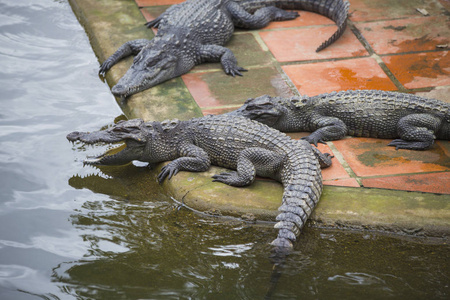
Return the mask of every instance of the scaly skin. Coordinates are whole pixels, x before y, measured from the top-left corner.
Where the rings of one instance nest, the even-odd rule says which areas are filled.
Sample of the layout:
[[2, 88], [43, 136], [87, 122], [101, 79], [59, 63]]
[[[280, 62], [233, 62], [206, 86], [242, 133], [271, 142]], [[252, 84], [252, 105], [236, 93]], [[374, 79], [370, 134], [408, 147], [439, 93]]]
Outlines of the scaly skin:
[[279, 229], [278, 237], [272, 243], [280, 254], [289, 251], [311, 213], [320, 199], [322, 187], [321, 167], [331, 166], [331, 156], [321, 153], [307, 142], [293, 140], [284, 134], [261, 123], [239, 117], [209, 116], [185, 121], [174, 120], [161, 122], [145, 122], [139, 119], [120, 122], [106, 130], [89, 133], [72, 132], [67, 137], [69, 141], [80, 141], [87, 144], [126, 142], [125, 149], [115, 154], [109, 151], [100, 156], [87, 158], [84, 164], [95, 165], [112, 165], [123, 164], [136, 160], [152, 163], [172, 161], [163, 167], [158, 177], [160, 183], [182, 171], [198, 172], [207, 170], [211, 164], [237, 170], [213, 175], [214, 180], [233, 186], [246, 186], [253, 182], [256, 175], [276, 179], [284, 185], [284, 192], [275, 227]]
[[233, 76], [242, 76], [241, 72], [246, 70], [238, 66], [234, 54], [228, 49], [223, 47], [230, 39], [235, 27], [254, 29], [265, 27], [270, 21], [292, 20], [298, 17], [298, 13], [285, 11], [280, 8], [314, 11], [328, 17], [336, 22], [338, 28], [334, 35], [320, 46], [317, 51], [322, 50], [340, 37], [345, 31], [349, 2], [341, 0], [283, 0], [277, 1], [263, 0], [188, 0], [186, 2], [172, 6], [158, 18], [146, 24], [150, 27], [158, 28], [157, 34], [153, 40], [142, 39], [129, 41], [123, 45], [101, 65], [99, 73], [104, 75], [109, 69], [121, 59], [131, 55], [136, 55], [133, 64], [127, 72], [112, 89], [113, 94], [123, 98], [154, 86], [162, 82], [186, 73], [196, 65], [205, 62], [220, 62], [226, 74]]
[[346, 135], [361, 137], [386, 138], [396, 138], [389, 144], [397, 149], [424, 150], [432, 146], [435, 139], [450, 140], [450, 105], [438, 100], [428, 99], [411, 94], [373, 90], [351, 90], [324, 94], [312, 97], [305, 96], [286, 99], [279, 97], [271, 97], [266, 95], [253, 99], [248, 99], [242, 107], [226, 115], [241, 116], [256, 120], [284, 132], [301, 131], [307, 131], [313, 133], [303, 139], [315, 145], [320, 142], [342, 139]]

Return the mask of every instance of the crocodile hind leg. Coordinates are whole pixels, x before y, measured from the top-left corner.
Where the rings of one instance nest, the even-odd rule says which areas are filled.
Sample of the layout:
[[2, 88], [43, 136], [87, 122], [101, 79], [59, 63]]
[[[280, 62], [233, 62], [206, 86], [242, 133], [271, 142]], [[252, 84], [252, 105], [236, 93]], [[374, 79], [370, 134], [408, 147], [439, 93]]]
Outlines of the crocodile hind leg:
[[114, 65], [120, 60], [131, 55], [135, 55], [139, 53], [142, 49], [150, 43], [150, 40], [144, 39], [139, 39], [135, 40], [129, 41], [119, 47], [117, 51], [102, 63], [99, 70], [99, 75], [103, 75]]
[[249, 29], [257, 29], [262, 28], [268, 25], [272, 21], [276, 21], [291, 20], [296, 18], [300, 15], [294, 11], [286, 11], [281, 9], [274, 6], [270, 6], [261, 8], [257, 10], [252, 14], [249, 13], [236, 2], [230, 2], [227, 4], [227, 8], [231, 15], [233, 20], [234, 25], [237, 27]]
[[430, 147], [434, 142], [435, 138], [435, 134], [440, 127], [442, 121], [438, 117], [428, 114], [411, 114], [400, 119], [397, 125], [397, 131], [400, 139], [396, 139], [387, 145], [396, 147], [396, 149], [424, 150]]
[[256, 175], [273, 178], [278, 172], [283, 164], [284, 160], [284, 156], [269, 150], [264, 149], [262, 148], [255, 147], [251, 148], [248, 148], [240, 152], [237, 162], [237, 171], [226, 172], [212, 176], [215, 182], [221, 182], [233, 186], [246, 186], [251, 184], [254, 180]]
[[325, 141], [329, 141], [341, 139], [347, 134], [347, 127], [344, 122], [337, 118], [333, 117], [316, 116], [316, 117], [312, 119], [311, 124], [314, 129], [315, 126], [316, 130], [308, 136], [301, 138], [304, 140], [308, 141], [308, 142], [317, 146], [317, 143], [324, 143]]

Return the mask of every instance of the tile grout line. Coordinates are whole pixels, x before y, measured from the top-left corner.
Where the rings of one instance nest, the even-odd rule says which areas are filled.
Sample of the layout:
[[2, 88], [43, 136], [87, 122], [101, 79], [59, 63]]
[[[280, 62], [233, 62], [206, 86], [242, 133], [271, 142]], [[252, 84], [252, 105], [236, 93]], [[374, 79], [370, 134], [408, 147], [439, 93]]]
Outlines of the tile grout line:
[[328, 143], [327, 141], [327, 146], [331, 149], [335, 157], [350, 177], [356, 180], [360, 187], [362, 187], [362, 183], [361, 178], [357, 176], [355, 172], [352, 170], [350, 166], [345, 159], [343, 155], [331, 141], [329, 141]]
[[404, 91], [402, 92], [408, 91], [393, 74], [390, 70], [382, 60], [381, 58], [374, 50], [358, 28], [355, 25], [351, 20], [348, 20], [348, 24], [351, 29], [351, 30], [356, 37], [360, 42], [369, 54], [371, 58], [375, 59], [376, 62], [391, 81], [397, 88], [400, 91]]

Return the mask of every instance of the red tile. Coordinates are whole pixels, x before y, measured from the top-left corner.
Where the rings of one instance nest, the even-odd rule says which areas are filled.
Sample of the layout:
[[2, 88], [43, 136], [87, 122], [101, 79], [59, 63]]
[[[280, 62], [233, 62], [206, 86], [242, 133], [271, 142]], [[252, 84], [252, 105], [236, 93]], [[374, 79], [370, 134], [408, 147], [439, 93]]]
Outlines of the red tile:
[[346, 57], [352, 57], [369, 55], [363, 46], [349, 29], [346, 30], [342, 37], [327, 48], [319, 52], [315, 50], [335, 32], [337, 26], [322, 26], [320, 27], [270, 31], [265, 31], [259, 32], [259, 34], [277, 60], [281, 62], [323, 59]]
[[[329, 168], [322, 169], [322, 172], [323, 180], [330, 180], [345, 179], [349, 179], [350, 177], [348, 173], [346, 172], [344, 168], [336, 158], [332, 158], [332, 164]], [[332, 155], [334, 155], [334, 154], [328, 145], [323, 144], [319, 144], [318, 149], [323, 153], [328, 153]]]
[[324, 16], [315, 13], [304, 11], [297, 11], [301, 16], [293, 20], [286, 21], [270, 22], [268, 26], [267, 26], [262, 29], [288, 28], [305, 26], [322, 25], [331, 25], [336, 24], [332, 20]]
[[350, 0], [350, 19], [355, 22], [362, 21], [366, 21], [381, 20], [402, 18], [409, 17], [420, 17], [423, 15], [415, 9], [417, 8], [426, 9], [430, 15], [436, 15], [443, 12], [439, 4], [435, 1], [411, 0]]
[[410, 54], [390, 56], [385, 56], [381, 58], [394, 75], [405, 87], [410, 89], [419, 88], [450, 85], [450, 56], [448, 51], [440, 51], [438, 52], [433, 52]]
[[187, 1], [185, 0], [135, 0], [135, 1], [139, 7], [151, 6], [168, 5], [178, 4]]
[[388, 139], [356, 138], [347, 138], [339, 141], [333, 141], [334, 145], [343, 156], [345, 160], [357, 176], [372, 176], [430, 172], [442, 171], [446, 171], [450, 170], [450, 161], [444, 149], [437, 142], [431, 149], [423, 151], [403, 150], [395, 150], [395, 147], [386, 146], [392, 141]]
[[355, 24], [377, 54], [399, 53], [406, 52], [417, 51], [436, 50], [436, 46], [450, 43], [450, 29], [446, 18], [438, 17], [423, 17], [425, 18], [406, 19], [367, 23]]
[[323, 181], [323, 185], [334, 186], [356, 187], [361, 187], [355, 178], [349, 178], [347, 179], [341, 179], [325, 180]]
[[413, 175], [397, 176], [390, 177], [370, 178], [361, 179], [364, 187], [368, 187], [390, 189], [409, 191], [427, 192], [431, 193], [450, 194], [450, 172], [442, 172], [438, 173], [418, 174]]
[[313, 63], [309, 64], [289, 65], [283, 66], [282, 68], [290, 78], [298, 89], [301, 94], [305, 94], [311, 96], [334, 91], [354, 89], [369, 89], [392, 90], [396, 90], [396, 87], [373, 58], [357, 58], [348, 60]]

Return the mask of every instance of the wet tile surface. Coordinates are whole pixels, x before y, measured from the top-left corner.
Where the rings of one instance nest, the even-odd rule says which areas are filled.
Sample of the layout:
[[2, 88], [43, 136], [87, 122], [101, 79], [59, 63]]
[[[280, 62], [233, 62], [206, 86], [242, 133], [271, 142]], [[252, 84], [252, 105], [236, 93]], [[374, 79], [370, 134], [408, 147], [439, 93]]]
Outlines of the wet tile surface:
[[247, 99], [256, 95], [268, 94], [273, 95], [286, 94], [286, 96], [293, 95], [278, 71], [274, 68], [270, 67], [251, 69], [241, 77], [234, 77], [226, 75], [223, 71], [213, 72], [189, 73], [182, 76], [183, 79], [190, 92], [201, 108], [221, 107], [227, 105], [241, 105]]
[[396, 90], [396, 86], [392, 82], [373, 58], [360, 58], [348, 60], [335, 61], [283, 66], [282, 68], [291, 79], [301, 94], [305, 94], [310, 96], [335, 91], [353, 89], [369, 89], [392, 90]]
[[385, 56], [381, 58], [394, 75], [405, 87], [410, 89], [450, 85], [450, 56], [448, 51], [441, 51], [437, 52], [430, 52], [410, 54], [391, 56]]
[[387, 175], [428, 172], [446, 171], [450, 171], [450, 160], [444, 149], [439, 144], [435, 144], [431, 149], [425, 151], [397, 150], [393, 147], [387, 146], [391, 140], [387, 139], [357, 138], [349, 138], [337, 141], [332, 141], [356, 175], [361, 177]]
[[445, 194], [450, 194], [450, 172], [441, 172], [437, 173], [419, 174], [401, 176], [397, 176], [361, 179], [364, 187], [391, 189], [410, 191], [415, 191]]
[[356, 25], [366, 39], [377, 54], [401, 53], [406, 52], [437, 50], [436, 45], [442, 45], [450, 43], [450, 29], [445, 18], [439, 17], [428, 17], [409, 19], [394, 20], [360, 24]]
[[317, 48], [330, 37], [331, 37], [336, 30], [337, 26], [325, 26], [323, 27], [305, 28], [271, 31], [264, 31], [259, 33], [261, 37], [264, 41], [277, 60], [281, 62], [336, 58], [341, 57], [352, 57], [369, 55], [363, 46], [348, 28], [340, 39], [320, 52], [316, 52]]
[[350, 0], [350, 19], [355, 22], [392, 19], [403, 18], [415, 18], [420, 17], [423, 15], [415, 9], [418, 8], [424, 9], [431, 15], [441, 14], [443, 12], [440, 5], [435, 2], [437, 1], [410, 0], [379, 0], [375, 1], [371, 0]]

